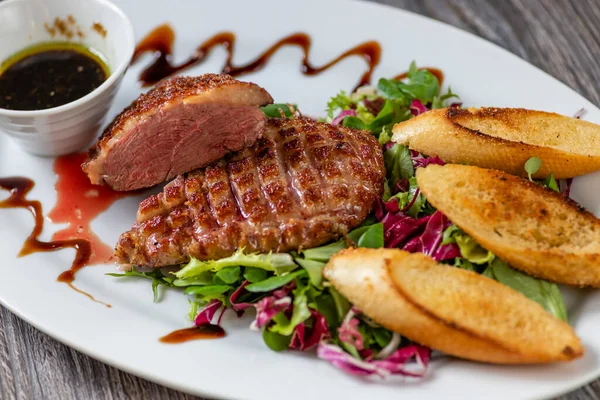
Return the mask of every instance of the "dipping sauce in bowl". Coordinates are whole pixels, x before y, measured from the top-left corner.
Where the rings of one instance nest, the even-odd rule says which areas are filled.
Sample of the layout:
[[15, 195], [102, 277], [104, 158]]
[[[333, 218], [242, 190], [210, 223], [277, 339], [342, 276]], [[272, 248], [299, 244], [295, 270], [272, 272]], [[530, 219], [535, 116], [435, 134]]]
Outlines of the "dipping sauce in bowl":
[[17, 146], [29, 153], [44, 156], [57, 156], [80, 151], [92, 143], [103, 126], [104, 119], [112, 105], [135, 49], [135, 39], [132, 24], [125, 14], [108, 0], [0, 0], [0, 135], [7, 134]]
[[101, 85], [108, 77], [110, 73], [102, 55], [95, 51], [77, 43], [65, 42], [50, 42], [35, 45], [27, 48], [10, 57], [0, 65], [0, 108], [15, 110], [42, 110], [60, 106], [76, 100], [90, 93]]

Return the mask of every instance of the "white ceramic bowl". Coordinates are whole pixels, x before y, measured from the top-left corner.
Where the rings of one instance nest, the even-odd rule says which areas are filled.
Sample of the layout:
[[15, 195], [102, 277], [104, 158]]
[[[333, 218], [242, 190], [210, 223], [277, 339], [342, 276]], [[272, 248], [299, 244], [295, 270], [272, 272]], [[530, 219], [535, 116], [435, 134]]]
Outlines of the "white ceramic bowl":
[[[70, 41], [83, 44], [99, 52], [104, 56], [111, 74], [104, 83], [86, 96], [65, 105], [44, 110], [28, 111], [9, 110], [0, 108], [0, 131], [8, 134], [25, 151], [38, 155], [53, 156], [75, 152], [89, 145], [96, 136], [133, 55], [135, 42], [132, 24], [125, 14], [113, 4], [105, 0], [8, 0], [0, 2], [0, 63], [15, 53], [36, 43], [52, 41]], [[67, 22], [70, 15], [74, 19], [74, 23], [66, 23], [73, 36], [56, 33], [53, 38], [45, 23], [52, 27], [56, 17]], [[105, 36], [93, 28], [94, 23], [99, 23], [106, 31]], [[77, 35], [78, 30], [84, 35]]]

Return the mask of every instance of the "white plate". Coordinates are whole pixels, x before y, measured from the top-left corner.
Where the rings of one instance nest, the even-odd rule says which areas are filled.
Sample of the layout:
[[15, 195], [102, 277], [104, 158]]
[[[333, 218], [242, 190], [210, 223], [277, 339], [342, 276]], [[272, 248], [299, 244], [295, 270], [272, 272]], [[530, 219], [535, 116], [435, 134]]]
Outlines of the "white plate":
[[[55, 338], [95, 358], [148, 379], [180, 390], [203, 395], [242, 399], [298, 399], [313, 398], [376, 399], [417, 398], [421, 400], [453, 397], [494, 399], [541, 398], [572, 390], [600, 375], [600, 312], [600, 292], [581, 292], [569, 298], [571, 321], [587, 349], [584, 358], [570, 364], [540, 367], [497, 367], [453, 360], [435, 363], [427, 380], [419, 384], [391, 380], [380, 384], [353, 378], [310, 355], [289, 352], [277, 355], [266, 348], [260, 335], [247, 329], [249, 320], [230, 317], [224, 322], [229, 336], [223, 340], [190, 342], [182, 345], [161, 345], [157, 339], [170, 331], [187, 326], [187, 302], [181, 294], [170, 290], [160, 304], [153, 304], [148, 281], [118, 280], [103, 275], [114, 268], [108, 265], [83, 269], [77, 276], [76, 285], [114, 306], [110, 309], [92, 302], [54, 279], [72, 263], [73, 250], [15, 258], [32, 225], [32, 217], [24, 210], [0, 210], [0, 272], [0, 301], [12, 311]], [[231, 30], [238, 35], [235, 61], [248, 61], [283, 35], [302, 30], [313, 36], [312, 61], [319, 65], [349, 47], [370, 38], [380, 41], [384, 54], [374, 77], [389, 77], [405, 69], [413, 58], [421, 65], [438, 66], [446, 73], [446, 80], [468, 105], [518, 106], [573, 115], [581, 106], [587, 109], [586, 119], [600, 123], [600, 110], [566, 86], [502, 49], [457, 29], [406, 12], [365, 3], [344, 3], [316, 1], [276, 2], [263, 1], [203, 2], [149, 0], [143, 1], [125, 0], [117, 2], [133, 21], [138, 38], [160, 23], [170, 21], [176, 30], [175, 60], [187, 57], [200, 42], [218, 31]], [[296, 102], [306, 114], [321, 115], [329, 97], [342, 89], [350, 90], [364, 69], [363, 60], [350, 59], [318, 77], [303, 77], [298, 71], [300, 51], [294, 48], [281, 49], [266, 69], [243, 78], [265, 86], [277, 101]], [[29, 197], [41, 200], [46, 213], [55, 202], [52, 160], [26, 155], [0, 134], [0, 176], [22, 175], [34, 179], [37, 184]], [[133, 224], [138, 199], [130, 198], [118, 202], [93, 222], [92, 227], [108, 244], [115, 244], [119, 234]], [[600, 182], [599, 174], [576, 179], [572, 196], [597, 215], [600, 211], [600, 195], [594, 187]], [[141, 92], [135, 78], [147, 59], [129, 70], [110, 116], [116, 114]], [[205, 64], [186, 72], [190, 74], [219, 71], [225, 52], [215, 49]], [[60, 227], [48, 223], [43, 238], [47, 239]]]

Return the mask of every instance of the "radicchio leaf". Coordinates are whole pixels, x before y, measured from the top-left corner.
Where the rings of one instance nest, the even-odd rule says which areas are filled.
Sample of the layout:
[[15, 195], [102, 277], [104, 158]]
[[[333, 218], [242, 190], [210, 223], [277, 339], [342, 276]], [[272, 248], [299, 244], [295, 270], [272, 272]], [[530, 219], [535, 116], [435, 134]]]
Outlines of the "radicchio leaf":
[[286, 296], [279, 298], [274, 295], [272, 296], [266, 297], [260, 300], [255, 304], [256, 312], [257, 312], [255, 320], [250, 324], [250, 329], [254, 330], [258, 330], [260, 329], [271, 321], [275, 315], [282, 311], [286, 310], [292, 305], [292, 300], [290, 296]]
[[418, 99], [413, 99], [410, 105], [410, 109], [411, 113], [415, 116], [417, 116], [426, 112], [430, 110]]
[[358, 312], [353, 306], [347, 314], [338, 329], [338, 336], [341, 341], [354, 347], [359, 351], [364, 350], [364, 341], [362, 335], [358, 329], [359, 321], [355, 316]]
[[[205, 306], [198, 314], [195, 319], [195, 325], [200, 326], [210, 324], [212, 324], [215, 316], [217, 312], [223, 305], [221, 301], [214, 299]], [[223, 309], [216, 324], [220, 323], [221, 318], [224, 313], [224, 309]]]
[[305, 321], [295, 328], [290, 345], [290, 349], [305, 351], [311, 349], [317, 345], [322, 341], [328, 339], [331, 335], [329, 331], [325, 317], [317, 311], [311, 309], [312, 328], [308, 328]]
[[437, 211], [431, 215], [423, 232], [420, 236], [412, 238], [404, 245], [403, 250], [411, 252], [421, 252], [439, 261], [460, 257], [460, 251], [457, 245], [454, 243], [442, 245], [443, 235], [444, 231], [452, 224], [441, 212]]
[[[319, 343], [317, 351], [318, 357], [327, 361], [348, 373], [360, 376], [374, 376], [383, 378], [392, 375], [399, 375], [409, 377], [422, 378], [426, 373], [430, 357], [430, 349], [417, 345], [412, 345], [399, 349], [388, 357], [380, 360], [362, 360], [354, 357], [336, 345], [323, 341]], [[414, 359], [415, 363], [411, 363]]]
[[357, 115], [355, 110], [354, 109], [350, 109], [348, 110], [344, 110], [335, 118], [333, 120], [331, 124], [335, 126], [341, 124], [344, 119], [348, 116], [355, 116]]

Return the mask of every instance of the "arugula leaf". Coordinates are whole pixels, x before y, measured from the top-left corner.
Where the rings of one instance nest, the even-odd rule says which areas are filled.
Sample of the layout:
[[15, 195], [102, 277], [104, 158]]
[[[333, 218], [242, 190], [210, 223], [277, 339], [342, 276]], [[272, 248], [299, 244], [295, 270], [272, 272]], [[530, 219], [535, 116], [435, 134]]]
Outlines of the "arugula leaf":
[[377, 222], [376, 220], [372, 221], [368, 221], [363, 222], [362, 226], [359, 227], [350, 232], [346, 235], [346, 238], [354, 243], [357, 243], [361, 237], [369, 228], [372, 224]]
[[212, 285], [214, 282], [214, 277], [215, 273], [210, 271], [206, 271], [192, 278], [184, 279], [175, 279], [172, 284], [177, 287], [180, 287], [196, 285]]
[[348, 300], [344, 297], [332, 286], [330, 286], [329, 291], [334, 301], [337, 314], [338, 320], [341, 323], [344, 318], [347, 314], [351, 307], [351, 305]]
[[294, 114], [292, 111], [291, 106], [294, 110], [297, 109], [296, 105], [286, 104], [269, 104], [269, 105], [261, 107], [260, 108], [267, 117], [272, 118], [282, 118], [281, 112], [283, 112], [286, 118], [293, 118]]
[[387, 150], [384, 154], [384, 162], [387, 173], [390, 186], [394, 187], [399, 179], [407, 179], [414, 176], [414, 167], [412, 161], [410, 150], [405, 146], [396, 143], [391, 149]]
[[383, 107], [369, 125], [368, 128], [372, 133], [379, 134], [385, 126], [394, 122], [395, 116], [395, 110], [394, 103], [390, 100], [386, 100]]
[[509, 267], [506, 263], [496, 258], [490, 263], [490, 267], [493, 271], [493, 276], [501, 283], [515, 290], [520, 292], [530, 299], [542, 305], [545, 309], [556, 317], [567, 322], [567, 316], [566, 307], [561, 293], [557, 285], [543, 280], [532, 277]]
[[411, 93], [412, 96], [420, 100], [424, 103], [429, 103], [438, 95], [440, 87], [438, 79], [427, 70], [418, 70], [414, 61], [413, 60], [407, 74], [408, 82], [404, 88], [404, 91]]
[[560, 193], [560, 191], [558, 187], [558, 185], [554, 177], [553, 173], [549, 173], [551, 174], [544, 180], [543, 185], [549, 188], [550, 189]]
[[253, 283], [265, 280], [268, 276], [268, 272], [262, 269], [258, 268], [250, 267], [246, 267], [243, 275], [246, 280], [248, 280], [248, 282]]
[[216, 272], [214, 277], [218, 279], [224, 283], [230, 285], [235, 283], [239, 280], [241, 272], [241, 268], [238, 266], [234, 267], [227, 267], [220, 270]]
[[295, 257], [295, 261], [301, 264], [300, 260], [306, 261], [307, 260], [324, 263], [327, 263], [332, 256], [342, 250], [348, 247], [347, 239], [348, 240], [356, 244], [365, 233], [376, 221], [375, 219], [368, 219], [364, 221], [362, 225], [345, 235], [347, 240], [342, 239], [323, 246], [304, 250], [301, 253], [304, 258]]
[[335, 302], [333, 298], [330, 294], [327, 293], [322, 295], [318, 296], [314, 299], [314, 308], [324, 316], [326, 320], [329, 327], [336, 327], [339, 325]]
[[262, 281], [253, 283], [246, 286], [245, 288], [247, 291], [255, 293], [260, 292], [268, 292], [279, 288], [289, 283], [298, 277], [302, 277], [307, 275], [307, 272], [305, 270], [302, 270], [280, 276], [273, 276]]
[[344, 240], [341, 240], [322, 246], [310, 249], [302, 250], [302, 254], [306, 260], [307, 259], [323, 262], [328, 262], [331, 257], [338, 252], [346, 248], [347, 246]]
[[432, 102], [431, 109], [446, 108], [444, 107], [447, 107], [446, 101], [452, 98], [457, 98], [455, 99], [460, 100], [459, 96], [452, 92], [451, 88], [449, 86], [447, 93], [443, 95], [435, 97]]
[[463, 258], [456, 258], [454, 264], [454, 266], [470, 271], [475, 272], [477, 272], [477, 269], [476, 269], [474, 264], [467, 260]]
[[377, 223], [369, 226], [365, 233], [360, 237], [357, 243], [357, 247], [375, 248], [379, 248], [384, 247], [384, 234], [383, 223]]
[[309, 259], [295, 258], [295, 261], [303, 268], [307, 271], [311, 284], [316, 287], [321, 287], [322, 281], [323, 280], [322, 273], [323, 268], [326, 264], [325, 262], [317, 261]]
[[392, 337], [392, 332], [382, 327], [376, 327], [371, 330], [372, 335], [374, 340], [377, 344], [379, 347], [384, 348], [391, 341]]
[[334, 113], [337, 109], [346, 110], [350, 108], [350, 106], [353, 102], [344, 90], [339, 93], [330, 99], [327, 104], [327, 114], [329, 118], [333, 118]]
[[191, 294], [201, 296], [206, 296], [210, 297], [220, 295], [226, 292], [232, 288], [231, 286], [227, 285], [212, 285], [208, 286], [190, 286], [185, 289], [184, 293], [187, 295]]
[[265, 343], [271, 350], [279, 352], [279, 351], [283, 351], [288, 349], [291, 342], [292, 336], [290, 335], [286, 336], [281, 334], [269, 331], [266, 326], [264, 326], [262, 332], [263, 339]]
[[294, 262], [292, 256], [286, 253], [252, 254], [244, 254], [243, 249], [239, 249], [234, 255], [217, 260], [209, 261], [200, 261], [194, 258], [180, 270], [174, 274], [177, 278], [182, 279], [193, 277], [207, 271], [217, 271], [223, 268], [237, 266], [261, 268], [268, 271], [272, 271], [278, 275], [295, 270], [298, 266]]
[[359, 118], [355, 116], [348, 116], [343, 119], [342, 125], [345, 127], [362, 130], [367, 129], [367, 125]]
[[270, 331], [281, 335], [288, 336], [292, 335], [294, 329], [300, 324], [309, 318], [310, 318], [311, 314], [307, 304], [307, 298], [306, 293], [309, 287], [310, 286], [298, 286], [293, 292], [294, 295], [292, 317], [288, 321], [283, 315], [283, 313], [279, 313], [279, 317], [284, 317], [280, 319], [274, 317], [275, 324], [269, 328]]
[[407, 74], [407, 83], [396, 80], [381, 78], [378, 83], [378, 88], [381, 93], [389, 99], [399, 99], [407, 104], [413, 99], [420, 99], [424, 104], [432, 102], [434, 98], [438, 95], [440, 88], [440, 84], [437, 78], [427, 70], [418, 70], [414, 61], [411, 65]]
[[528, 173], [529, 179], [529, 180], [533, 182], [532, 175], [533, 175], [537, 172], [538, 172], [541, 167], [542, 163], [541, 159], [537, 157], [530, 157], [526, 162], [524, 166], [525, 171]]
[[389, 79], [381, 78], [378, 82], [377, 88], [381, 94], [385, 97], [389, 99], [394, 99], [403, 101], [407, 106], [411, 100], [410, 96], [403, 91], [398, 84], [401, 82]]
[[165, 277], [160, 269], [155, 269], [151, 271], [147, 272], [140, 272], [132, 269], [121, 274], [117, 273], [108, 273], [105, 275], [116, 277], [138, 277], [152, 280], [153, 302], [156, 303], [160, 300], [160, 294], [158, 289], [161, 284], [167, 287], [172, 287], [174, 286], [172, 278]]

